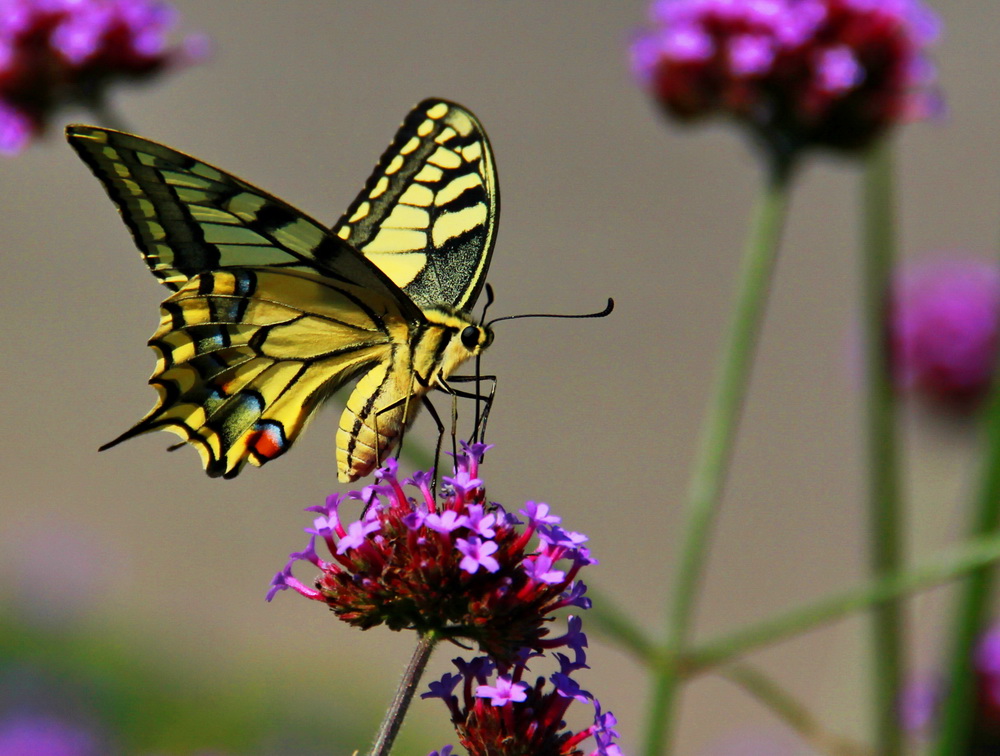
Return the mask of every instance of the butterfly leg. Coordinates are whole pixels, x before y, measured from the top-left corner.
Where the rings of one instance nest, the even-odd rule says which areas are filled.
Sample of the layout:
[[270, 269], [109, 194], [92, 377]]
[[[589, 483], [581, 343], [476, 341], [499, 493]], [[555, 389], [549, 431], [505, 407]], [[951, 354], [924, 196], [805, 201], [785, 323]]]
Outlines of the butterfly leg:
[[[489, 414], [493, 404], [497, 383], [497, 377], [492, 375], [460, 376], [453, 375], [448, 378], [448, 383], [463, 383], [474, 382], [478, 385], [476, 392], [465, 392], [450, 386], [445, 390], [454, 396], [472, 399], [477, 402], [477, 409], [473, 436], [471, 440], [475, 442], [483, 442], [485, 438], [485, 432]], [[489, 392], [485, 396], [478, 391], [478, 386], [481, 381], [488, 381], [490, 385]], [[483, 409], [481, 414], [479, 411], [479, 401], [483, 401]]]
[[[461, 376], [453, 376], [447, 380], [439, 375], [435, 387], [451, 396], [452, 406], [452, 426], [451, 430], [452, 442], [452, 454], [457, 457], [458, 453], [457, 437], [458, 433], [457, 427], [458, 419], [458, 414], [457, 401], [459, 397], [473, 399], [477, 401], [477, 419], [476, 423], [478, 426], [478, 401], [484, 398], [476, 394], [459, 390], [450, 385], [449, 380], [453, 380], [457, 378], [459, 383], [465, 380], [474, 380], [470, 377], [468, 378]], [[474, 442], [477, 440], [475, 430], [469, 441]]]
[[[416, 398], [421, 397], [428, 408], [439, 430], [438, 451], [440, 447], [440, 437], [443, 433], [443, 425], [438, 414], [426, 400], [426, 393], [430, 386], [429, 382], [421, 376], [414, 369], [410, 389], [406, 394], [390, 404], [380, 408], [373, 413], [373, 422], [375, 429], [376, 437], [378, 437], [378, 419], [381, 414], [401, 411], [402, 420], [398, 425], [399, 429], [398, 436], [395, 440], [396, 445], [395, 458], [399, 459], [401, 455], [406, 432], [412, 418], [416, 413]], [[380, 467], [382, 461], [376, 454], [376, 465]], [[434, 463], [436, 469], [438, 462], [438, 454], [436, 453]], [[411, 414], [411, 406], [414, 410]]]
[[[378, 423], [379, 416], [385, 413], [393, 412], [402, 407], [404, 420], [401, 425], [396, 443], [396, 447], [395, 458], [398, 459], [401, 453], [403, 442], [408, 424], [404, 418], [408, 418], [409, 403], [411, 396], [410, 394], [384, 407], [380, 408], [373, 413], [373, 422], [376, 438], [379, 436]], [[376, 469], [380, 467], [382, 461], [379, 456], [379, 451], [376, 447]]]
[[[439, 371], [434, 387], [451, 395], [451, 430], [452, 452], [453, 459], [458, 457], [457, 434], [457, 398]], [[434, 415], [438, 428], [439, 433], [435, 458], [435, 468], [437, 469], [445, 427], [435, 410]], [[414, 378], [424, 388], [429, 390], [432, 386], [431, 381], [422, 377], [418, 372], [414, 371]], [[432, 406], [426, 392], [423, 396], [423, 402], [430, 410]]]
[[434, 474], [431, 481], [431, 488], [432, 496], [436, 496], [436, 485], [440, 469], [440, 457], [445, 427], [436, 409], [430, 399], [425, 395], [421, 401], [434, 421], [438, 430], [438, 435], [435, 447], [434, 462]]

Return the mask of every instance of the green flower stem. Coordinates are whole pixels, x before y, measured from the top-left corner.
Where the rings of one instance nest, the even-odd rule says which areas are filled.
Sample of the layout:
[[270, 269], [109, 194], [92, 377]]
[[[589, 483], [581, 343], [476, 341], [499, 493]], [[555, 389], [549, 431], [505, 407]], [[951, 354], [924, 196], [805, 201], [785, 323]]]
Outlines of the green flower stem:
[[380, 726], [368, 756], [388, 756], [404, 719], [423, 672], [426, 667], [437, 640], [433, 634], [419, 635], [418, 644], [405, 670], [395, 695]]
[[682, 676], [693, 676], [733, 661], [742, 655], [795, 636], [885, 601], [904, 597], [965, 576], [969, 573], [991, 566], [1000, 560], [1000, 533], [969, 541], [905, 572], [875, 579], [848, 590], [828, 596], [810, 604], [786, 611], [690, 648], [675, 665], [670, 663], [671, 656], [662, 652], [629, 622], [609, 619], [619, 610], [608, 604], [607, 599], [594, 597], [604, 605], [603, 612], [590, 614], [590, 620], [604, 636], [618, 643], [640, 661], [651, 667], [672, 667]]
[[[686, 653], [684, 667], [688, 674], [699, 674], [710, 668], [732, 661], [747, 653], [887, 601], [897, 600], [908, 595], [964, 576], [1000, 561], [1000, 536], [994, 535], [967, 542], [928, 562], [903, 572], [877, 578], [860, 586], [783, 613], [696, 646]], [[953, 751], [947, 756], [953, 756], [962, 751]]]
[[753, 666], [741, 663], [729, 665], [717, 671], [720, 676], [743, 688], [749, 694], [766, 705], [807, 743], [818, 753], [828, 756], [873, 756], [873, 752], [867, 748], [844, 737], [835, 735], [823, 728], [810, 711], [809, 711], [775, 681]]
[[[751, 362], [759, 331], [787, 207], [790, 171], [784, 168], [771, 171], [759, 202], [745, 253], [737, 301], [722, 353], [717, 380], [704, 424], [688, 495], [680, 561], [671, 597], [672, 603], [668, 617], [667, 646], [669, 658], [679, 655], [686, 647], [705, 561], [711, 528], [721, 497], [748, 382]], [[657, 673], [648, 716], [644, 752], [648, 756], [658, 756], [669, 753], [681, 679], [671, 665], [665, 665]]]
[[[904, 573], [876, 579], [846, 591], [777, 615], [692, 648], [679, 659], [662, 652], [606, 598], [589, 591], [596, 602], [589, 619], [599, 632], [618, 643], [645, 665], [661, 673], [671, 673], [680, 678], [689, 678], [732, 663], [743, 655], [870, 608], [889, 599], [898, 599], [939, 585], [1000, 562], [1000, 534], [970, 541]], [[756, 696], [783, 717], [778, 708], [778, 701]], [[1000, 430], [993, 439], [1000, 449]], [[940, 751], [951, 756], [962, 751]]]
[[[870, 150], [866, 163], [863, 197], [863, 290], [866, 409], [868, 448], [870, 571], [875, 576], [897, 573], [902, 569], [904, 528], [898, 485], [897, 449], [894, 426], [895, 410], [888, 362], [889, 350], [887, 335], [887, 295], [895, 255], [892, 168], [892, 158], [889, 141], [883, 139]], [[882, 756], [899, 756], [902, 751], [902, 735], [896, 711], [903, 669], [903, 621], [900, 605], [894, 600], [873, 609], [872, 685], [875, 720], [875, 751]]]
[[[993, 565], [987, 565], [971, 573], [962, 586], [955, 617], [947, 666], [949, 689], [948, 695], [943, 704], [938, 741], [933, 752], [937, 756], [947, 756], [968, 752], [968, 741], [971, 730], [975, 690], [973, 668], [973, 652], [979, 635], [986, 626], [996, 575]], [[995, 379], [985, 420], [985, 436], [979, 483], [970, 525], [972, 538], [998, 534], [1000, 530], [1000, 382]]]

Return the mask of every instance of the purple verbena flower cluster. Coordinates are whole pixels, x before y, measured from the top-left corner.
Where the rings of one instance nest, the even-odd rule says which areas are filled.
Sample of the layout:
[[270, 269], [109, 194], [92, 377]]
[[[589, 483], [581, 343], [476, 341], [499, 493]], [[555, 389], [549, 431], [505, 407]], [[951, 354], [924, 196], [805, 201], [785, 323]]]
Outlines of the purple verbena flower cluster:
[[637, 78], [668, 113], [684, 121], [720, 114], [736, 118], [770, 149], [786, 156], [811, 145], [850, 150], [863, 147], [898, 121], [925, 117], [937, 109], [936, 96], [930, 91], [935, 72], [925, 53], [938, 34], [938, 18], [919, 0], [655, 0], [650, 11], [652, 28], [638, 35], [631, 47], [632, 68]]
[[948, 259], [927, 260], [903, 266], [896, 276], [893, 285], [889, 330], [893, 375], [896, 386], [902, 390], [914, 391], [939, 404], [958, 409], [968, 409], [984, 397], [992, 382], [1000, 336], [1000, 266], [995, 261], [967, 256], [953, 256]]
[[14, 154], [25, 148], [33, 137], [44, 131], [54, 111], [70, 103], [95, 106], [101, 103], [110, 84], [124, 80], [142, 81], [170, 67], [199, 60], [205, 56], [207, 45], [204, 35], [190, 35], [179, 46], [169, 46], [168, 33], [176, 26], [177, 14], [170, 4], [153, 0], [0, 0], [0, 153]]
[[[478, 476], [479, 463], [488, 445], [463, 443], [463, 452], [457, 456], [454, 475], [443, 478], [444, 492], [439, 502], [431, 492], [432, 473], [419, 472], [400, 483], [394, 459], [376, 474], [380, 482], [346, 497], [362, 501], [366, 511], [360, 520], [344, 525], [339, 512], [345, 500], [335, 493], [322, 505], [307, 509], [316, 514], [307, 549], [290, 555], [291, 560], [273, 581], [268, 600], [281, 590], [291, 588], [307, 598], [326, 603], [342, 620], [365, 629], [384, 623], [393, 630], [411, 629], [449, 639], [462, 639], [476, 643], [483, 652], [498, 660], [510, 660], [524, 647], [540, 652], [550, 646], [546, 624], [555, 610], [567, 607], [589, 608], [585, 585], [576, 579], [580, 568], [595, 563], [583, 545], [587, 537], [562, 529], [547, 504], [528, 502], [518, 513], [524, 520], [487, 501], [484, 483]], [[302, 583], [291, 573], [294, 563], [305, 560], [321, 571], [312, 588]], [[321, 544], [330, 556], [322, 559], [316, 548]], [[532, 550], [528, 546], [536, 535], [539, 544]]]
[[[528, 670], [527, 662], [539, 655], [524, 648], [513, 663], [497, 663], [487, 657], [478, 657], [469, 662], [459, 658], [452, 660], [459, 673], [449, 673], [432, 685], [422, 698], [441, 698], [447, 706], [461, 743], [470, 756], [620, 756], [621, 750], [615, 742], [617, 721], [611, 712], [603, 712], [600, 702], [571, 677], [572, 673], [587, 667], [585, 653], [586, 637], [581, 631], [579, 618], [570, 617], [568, 633], [559, 640], [559, 645], [573, 651], [573, 659], [562, 653], [554, 654], [561, 668], [546, 679], [540, 675], [532, 686], [523, 680]], [[566, 729], [565, 714], [575, 700], [594, 708], [593, 724], [575, 733]], [[593, 738], [596, 747], [586, 752], [581, 746], [589, 738]], [[451, 753], [449, 745], [440, 754]]]

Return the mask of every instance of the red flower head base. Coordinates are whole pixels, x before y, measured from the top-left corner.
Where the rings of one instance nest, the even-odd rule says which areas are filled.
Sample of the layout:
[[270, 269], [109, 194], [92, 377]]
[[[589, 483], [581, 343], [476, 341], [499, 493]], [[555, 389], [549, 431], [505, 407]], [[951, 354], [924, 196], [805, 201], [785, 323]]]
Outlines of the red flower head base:
[[[366, 515], [345, 527], [339, 518], [340, 496], [330, 496], [325, 505], [308, 509], [317, 513], [307, 550], [295, 553], [274, 580], [267, 600], [288, 587], [311, 599], [326, 603], [342, 620], [365, 629], [384, 623], [394, 630], [411, 629], [443, 638], [466, 639], [497, 660], [511, 659], [523, 646], [537, 651], [548, 647], [546, 624], [552, 612], [566, 606], [589, 607], [584, 585], [575, 579], [581, 567], [594, 563], [583, 544], [587, 537], [562, 530], [546, 504], [528, 503], [520, 512], [527, 524], [495, 504], [487, 503], [483, 481], [478, 478], [479, 461], [488, 447], [481, 444], [463, 445], [464, 453], [457, 456], [454, 476], [443, 478], [445, 491], [441, 501], [436, 501], [430, 490], [431, 473], [418, 472], [401, 484], [397, 479], [394, 459], [376, 474], [381, 483], [349, 495], [365, 503]], [[321, 571], [312, 589], [292, 576], [295, 561], [308, 561]], [[321, 542], [330, 553], [329, 561], [318, 556], [316, 545]], [[533, 552], [526, 549], [535, 534], [541, 542]], [[403, 486], [408, 484], [415, 495], [409, 496]]]
[[808, 145], [841, 149], [860, 149], [900, 120], [923, 117], [936, 107], [929, 88], [934, 73], [924, 51], [937, 35], [937, 18], [918, 0], [657, 0], [651, 6], [652, 29], [638, 36], [632, 47], [633, 70], [639, 80], [671, 115], [686, 121], [717, 114], [729, 115], [744, 125], [780, 159], [786, 160]]

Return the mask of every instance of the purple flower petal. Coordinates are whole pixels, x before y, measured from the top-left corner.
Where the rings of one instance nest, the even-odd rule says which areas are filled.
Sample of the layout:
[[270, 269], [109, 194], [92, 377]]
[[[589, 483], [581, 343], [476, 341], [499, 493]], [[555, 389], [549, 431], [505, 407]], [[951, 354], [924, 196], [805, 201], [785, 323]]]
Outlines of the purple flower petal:
[[498, 550], [497, 543], [488, 540], [484, 541], [473, 535], [468, 540], [459, 538], [455, 542], [456, 549], [461, 552], [464, 556], [459, 565], [462, 570], [470, 574], [475, 574], [480, 567], [491, 573], [497, 572], [500, 567], [499, 562], [491, 556]]
[[518, 512], [526, 517], [528, 521], [534, 525], [549, 524], [557, 524], [562, 521], [560, 517], [550, 513], [550, 508], [548, 504], [539, 502], [527, 501], [525, 506]]
[[485, 514], [485, 510], [483, 506], [478, 504], [473, 504], [468, 507], [466, 516], [467, 520], [466, 525], [472, 531], [485, 538], [493, 538], [496, 533], [494, 527], [496, 516], [493, 514]]
[[25, 149], [30, 142], [34, 129], [33, 125], [29, 117], [22, 112], [0, 101], [0, 154], [11, 156], [19, 153]]
[[495, 686], [480, 685], [475, 692], [475, 697], [491, 699], [491, 704], [498, 707], [513, 703], [526, 701], [528, 685], [522, 682], [513, 683], [509, 677], [499, 676]]
[[381, 525], [377, 522], [369, 522], [357, 521], [351, 523], [347, 529], [347, 535], [342, 538], [337, 545], [337, 554], [344, 554], [348, 549], [357, 548], [363, 545], [368, 535], [379, 530]]
[[733, 74], [737, 76], [753, 76], [765, 74], [770, 68], [774, 60], [775, 54], [774, 43], [766, 37], [759, 35], [745, 34], [733, 38], [729, 46], [730, 66]]
[[566, 573], [560, 570], [552, 569], [553, 561], [550, 557], [543, 555], [539, 555], [534, 557], [530, 557], [524, 561], [524, 570], [532, 580], [543, 583], [550, 584], [557, 584], [561, 582], [565, 579]]
[[446, 510], [440, 513], [431, 513], [426, 516], [425, 521], [428, 528], [442, 534], [447, 534], [459, 528], [466, 527], [468, 521], [467, 517], [453, 510]]

